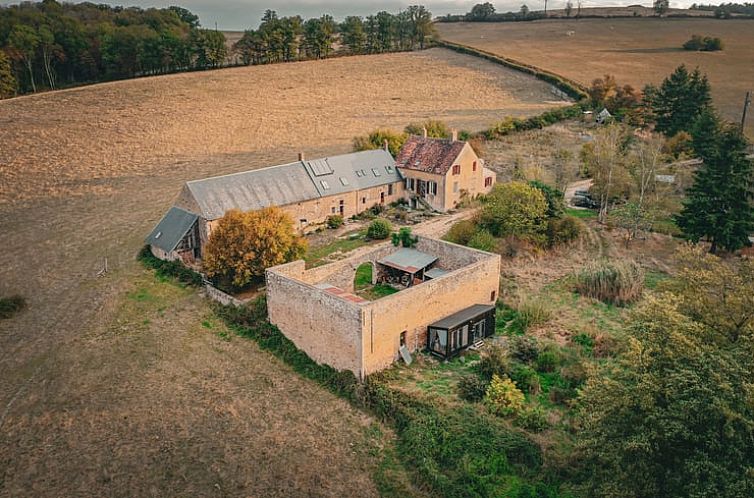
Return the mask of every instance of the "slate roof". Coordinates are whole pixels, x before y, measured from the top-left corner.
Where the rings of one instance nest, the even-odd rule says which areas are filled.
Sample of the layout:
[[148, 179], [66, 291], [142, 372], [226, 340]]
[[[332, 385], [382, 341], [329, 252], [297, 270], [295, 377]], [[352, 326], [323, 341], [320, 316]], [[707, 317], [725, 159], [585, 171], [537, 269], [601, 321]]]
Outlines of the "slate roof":
[[320, 195], [324, 197], [373, 187], [401, 181], [402, 177], [395, 166], [395, 162], [391, 154], [383, 149], [376, 149], [335, 156], [309, 161], [304, 161], [304, 165]]
[[453, 141], [448, 139], [425, 138], [417, 136], [411, 136], [404, 144], [396, 160], [396, 165], [401, 168], [426, 172], [443, 175], [447, 173], [462, 150], [466, 143], [462, 141]]
[[429, 327], [445, 329], [450, 330], [496, 308], [492, 305], [485, 305], [477, 304], [472, 306], [442, 319], [430, 325]]
[[415, 273], [425, 268], [435, 262], [439, 258], [414, 249], [406, 248], [401, 248], [395, 252], [379, 260], [378, 263], [394, 268], [411, 273]]
[[229, 209], [238, 209], [242, 211], [251, 211], [275, 205], [281, 206], [317, 198], [319, 194], [310, 177], [299, 162], [187, 182], [186, 185], [199, 206], [202, 216], [208, 220], [220, 219]]
[[389, 152], [382, 149], [377, 149], [311, 160], [307, 160], [238, 173], [187, 182], [186, 186], [198, 205], [202, 216], [209, 221], [220, 218], [230, 209], [249, 211], [271, 206], [281, 206], [397, 182], [402, 179]]
[[168, 253], [172, 252], [179, 244], [181, 240], [192, 227], [198, 218], [195, 214], [186, 211], [177, 207], [172, 207], [161, 220], [146, 239], [146, 244], [158, 247]]

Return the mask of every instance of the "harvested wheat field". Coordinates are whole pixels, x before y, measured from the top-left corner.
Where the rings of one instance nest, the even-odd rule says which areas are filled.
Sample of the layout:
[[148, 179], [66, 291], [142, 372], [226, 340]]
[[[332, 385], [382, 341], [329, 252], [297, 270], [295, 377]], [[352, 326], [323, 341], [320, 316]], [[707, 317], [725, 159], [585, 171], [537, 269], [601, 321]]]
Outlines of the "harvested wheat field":
[[[0, 102], [0, 224], [4, 245], [0, 261], [0, 296], [19, 293], [28, 299], [28, 308], [12, 319], [0, 320], [0, 496], [375, 496], [378, 492], [377, 472], [398, 489], [407, 479], [400, 469], [385, 477], [381, 449], [391, 447], [391, 434], [370, 418], [300, 376], [252, 342], [234, 336], [214, 320], [207, 304], [196, 293], [159, 280], [134, 261], [143, 239], [171, 203], [184, 180], [290, 161], [300, 149], [311, 157], [348, 151], [352, 137], [379, 126], [401, 128], [410, 121], [436, 116], [460, 128], [478, 129], [505, 115], [534, 113], [553, 105], [549, 87], [533, 79], [472, 58], [437, 49], [429, 51], [222, 70], [110, 83]], [[97, 278], [106, 257], [110, 273]]]
[[[450, 41], [472, 46], [535, 65], [573, 79], [587, 85], [594, 79], [607, 74], [615, 75], [620, 84], [630, 84], [639, 89], [649, 83], [658, 84], [682, 62], [693, 68], [697, 66], [709, 76], [714, 102], [725, 118], [740, 123], [742, 105], [747, 90], [754, 90], [754, 20], [678, 19], [646, 19], [593, 19], [538, 21], [523, 23], [461, 23], [437, 24], [441, 36]], [[722, 52], [691, 52], [683, 50], [680, 46], [694, 34], [721, 37], [726, 47]], [[750, 117], [747, 127], [748, 136], [754, 136], [754, 118]]]

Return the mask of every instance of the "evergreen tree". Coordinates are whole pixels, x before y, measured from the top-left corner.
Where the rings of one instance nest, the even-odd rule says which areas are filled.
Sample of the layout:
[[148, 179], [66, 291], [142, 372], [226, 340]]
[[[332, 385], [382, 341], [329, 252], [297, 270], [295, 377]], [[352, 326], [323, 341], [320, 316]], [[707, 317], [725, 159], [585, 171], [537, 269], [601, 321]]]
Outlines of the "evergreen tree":
[[687, 131], [699, 115], [711, 107], [710, 86], [706, 77], [697, 69], [689, 73], [685, 65], [681, 65], [667, 78], [663, 82], [659, 88], [647, 87], [644, 92], [655, 122], [655, 129], [660, 132], [670, 137], [681, 131]]
[[712, 111], [707, 110], [700, 117], [692, 130], [693, 144], [696, 154], [703, 160], [703, 164], [696, 173], [693, 186], [689, 189], [683, 209], [676, 221], [686, 237], [695, 242], [705, 238], [711, 242], [710, 252], [715, 253], [720, 248], [729, 251], [734, 251], [750, 244], [748, 237], [754, 232], [754, 211], [751, 206], [754, 199], [754, 162], [747, 158], [747, 141], [737, 128], [731, 125], [722, 125]]
[[351, 54], [359, 54], [364, 53], [367, 37], [361, 17], [355, 16], [347, 16], [340, 27], [341, 37], [341, 41]]

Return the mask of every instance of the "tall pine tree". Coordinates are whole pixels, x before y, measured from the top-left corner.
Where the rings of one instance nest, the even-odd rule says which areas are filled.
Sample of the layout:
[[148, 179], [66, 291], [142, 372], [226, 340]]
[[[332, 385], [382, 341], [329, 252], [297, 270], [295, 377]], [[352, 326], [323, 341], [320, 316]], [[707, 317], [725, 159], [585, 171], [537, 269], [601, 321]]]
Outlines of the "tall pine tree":
[[698, 68], [689, 73], [685, 65], [681, 65], [667, 78], [663, 82], [659, 88], [648, 86], [644, 91], [647, 102], [651, 108], [651, 113], [655, 123], [655, 129], [667, 136], [673, 136], [682, 131], [688, 131], [690, 127], [703, 112], [711, 108], [710, 85], [705, 75], [701, 74]]
[[695, 242], [705, 238], [711, 242], [710, 252], [714, 253], [721, 248], [728, 251], [734, 251], [750, 244], [748, 237], [754, 233], [754, 161], [747, 158], [747, 141], [737, 128], [731, 125], [723, 125], [709, 108], [698, 118], [692, 130], [693, 144], [696, 153], [704, 162], [696, 173], [693, 186], [688, 190], [683, 209], [676, 221], [686, 237]]

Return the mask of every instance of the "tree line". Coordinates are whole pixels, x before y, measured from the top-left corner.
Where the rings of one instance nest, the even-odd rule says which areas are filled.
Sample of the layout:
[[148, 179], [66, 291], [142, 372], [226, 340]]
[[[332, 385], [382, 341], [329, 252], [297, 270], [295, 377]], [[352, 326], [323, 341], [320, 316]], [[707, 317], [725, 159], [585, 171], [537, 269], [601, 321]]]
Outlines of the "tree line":
[[37, 3], [27, 2], [7, 7], [0, 7], [0, 98], [47, 89], [52, 89], [84, 83], [196, 69], [214, 68], [224, 64], [227, 54], [225, 38], [221, 32], [201, 28], [196, 15], [181, 7], [164, 8], [114, 7], [89, 3], [72, 4], [60, 3], [55, 0], [45, 0]]
[[395, 14], [384, 11], [365, 17], [349, 16], [338, 24], [330, 14], [304, 20], [300, 15], [281, 17], [273, 10], [266, 10], [258, 28], [246, 30], [240, 40], [234, 44], [233, 50], [244, 64], [260, 64], [326, 58], [334, 54], [337, 46], [339, 52], [350, 54], [369, 54], [417, 49], [423, 49], [435, 33], [431, 14], [424, 6], [414, 5]]

